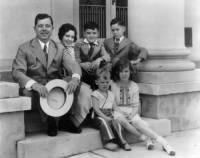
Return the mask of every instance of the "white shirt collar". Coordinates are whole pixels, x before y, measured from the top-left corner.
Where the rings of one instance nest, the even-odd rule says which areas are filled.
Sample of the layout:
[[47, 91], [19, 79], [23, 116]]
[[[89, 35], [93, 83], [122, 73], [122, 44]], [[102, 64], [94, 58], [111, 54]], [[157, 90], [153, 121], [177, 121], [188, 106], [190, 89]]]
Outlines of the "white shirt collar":
[[45, 45], [46, 44], [47, 48], [47, 52], [48, 52], [49, 44], [49, 40], [47, 43], [45, 43], [43, 42], [38, 39], [39, 42], [41, 46], [42, 49], [42, 51]]
[[119, 43], [121, 43], [121, 41], [126, 37], [122, 36], [119, 38]]
[[[85, 38], [84, 41], [85, 43], [89, 44], [88, 40]], [[98, 45], [98, 41], [97, 40], [93, 43], [96, 45]]]

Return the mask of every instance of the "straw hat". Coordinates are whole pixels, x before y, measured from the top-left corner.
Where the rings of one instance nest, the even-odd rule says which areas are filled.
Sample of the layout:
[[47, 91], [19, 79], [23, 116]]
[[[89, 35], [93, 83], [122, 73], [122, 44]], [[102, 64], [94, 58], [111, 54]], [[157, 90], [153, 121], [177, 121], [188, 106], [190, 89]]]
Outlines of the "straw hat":
[[73, 94], [69, 94], [66, 92], [65, 91], [66, 88], [68, 83], [66, 81], [58, 79], [57, 79], [49, 81], [49, 82], [45, 85], [48, 91], [49, 92], [47, 97], [40, 97], [40, 104], [42, 109], [46, 114], [50, 116], [57, 117], [61, 116], [68, 112], [72, 105], [73, 101]]

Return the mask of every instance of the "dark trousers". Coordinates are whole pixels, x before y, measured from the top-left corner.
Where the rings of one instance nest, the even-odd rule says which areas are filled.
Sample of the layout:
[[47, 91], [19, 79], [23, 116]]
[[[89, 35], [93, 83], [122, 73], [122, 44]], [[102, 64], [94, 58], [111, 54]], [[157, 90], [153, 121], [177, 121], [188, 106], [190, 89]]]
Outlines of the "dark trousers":
[[26, 96], [31, 97], [31, 111], [37, 113], [41, 116], [41, 120], [42, 122], [46, 122], [48, 115], [45, 114], [41, 108], [40, 103], [40, 98], [39, 93], [36, 93], [38, 92], [31, 90], [32, 91], [28, 91], [28, 90], [23, 88], [23, 90], [21, 87], [19, 92], [21, 96]]
[[[57, 125], [58, 121], [59, 123], [60, 118], [58, 117], [53, 117], [46, 114], [42, 109], [40, 105], [40, 96], [38, 92], [37, 94], [37, 92], [33, 90], [29, 91], [26, 89], [20, 89], [20, 95], [22, 96], [26, 96], [31, 97], [31, 111], [29, 111], [25, 112], [25, 120], [27, 119], [29, 114], [30, 114], [30, 112], [40, 116], [41, 121], [44, 125], [46, 129], [47, 127], [48, 119], [50, 118], [51, 120], [54, 119]], [[65, 115], [68, 115], [69, 112], [67, 113], [63, 116], [61, 117], [66, 118]]]
[[122, 133], [122, 128], [119, 122], [115, 120], [107, 121], [101, 117], [97, 117], [95, 116], [92, 120], [91, 122], [93, 127], [100, 130], [101, 137], [103, 142], [103, 144], [105, 144], [110, 141], [113, 141], [121, 146], [123, 146], [126, 142], [126, 141], [123, 136]]
[[97, 89], [97, 87], [95, 83], [95, 77], [96, 75], [95, 74], [91, 75], [93, 74], [88, 74], [83, 68], [82, 70], [82, 81], [89, 85], [90, 85], [91, 89], [93, 90]]

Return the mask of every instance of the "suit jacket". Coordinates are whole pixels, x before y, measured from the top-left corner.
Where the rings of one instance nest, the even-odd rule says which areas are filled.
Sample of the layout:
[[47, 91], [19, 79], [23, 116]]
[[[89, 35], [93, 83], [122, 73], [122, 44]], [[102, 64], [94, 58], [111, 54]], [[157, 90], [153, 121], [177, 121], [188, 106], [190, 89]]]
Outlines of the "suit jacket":
[[84, 40], [80, 40], [80, 41], [76, 43], [75, 48], [75, 52], [76, 60], [80, 63], [87, 62], [91, 62], [97, 59], [98, 58], [102, 57], [103, 58], [107, 61], [110, 61], [110, 57], [107, 52], [106, 52], [102, 42], [97, 41], [97, 45], [95, 45], [93, 53], [89, 58], [88, 54], [89, 50], [88, 43], [84, 42]]
[[44, 84], [53, 79], [62, 78], [62, 77], [59, 71], [64, 67], [65, 68], [72, 71], [73, 73], [77, 73], [81, 75], [81, 71], [80, 67], [78, 63], [74, 62], [68, 54], [64, 53], [64, 47], [60, 44], [55, 43], [53, 40], [50, 40], [48, 50], [48, 63], [47, 63], [45, 55], [42, 49], [38, 40], [38, 39], [35, 38], [29, 41], [28, 41], [20, 46], [19, 46], [15, 59], [13, 60], [12, 69], [12, 73], [14, 80], [18, 82], [21, 88], [24, 88], [27, 82], [32, 79], [39, 83]]
[[105, 39], [104, 41], [104, 45], [105, 49], [109, 54], [111, 56], [111, 60], [115, 60], [113, 59], [117, 58], [121, 60], [121, 59], [128, 58], [130, 60], [135, 60], [139, 58], [142, 58], [140, 59], [145, 60], [147, 57], [148, 51], [144, 48], [137, 45], [133, 42], [127, 38], [125, 36], [124, 38], [119, 44], [119, 46], [116, 52], [115, 53], [114, 46], [114, 40], [113, 38]]

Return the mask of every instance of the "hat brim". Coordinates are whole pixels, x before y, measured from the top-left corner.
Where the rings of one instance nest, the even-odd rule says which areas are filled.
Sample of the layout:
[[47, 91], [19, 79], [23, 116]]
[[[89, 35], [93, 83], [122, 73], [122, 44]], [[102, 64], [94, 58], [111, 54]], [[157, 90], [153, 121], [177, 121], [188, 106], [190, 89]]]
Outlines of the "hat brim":
[[[47, 89], [49, 93], [47, 97], [40, 97], [40, 104], [42, 109], [46, 114], [50, 116], [57, 117], [61, 116], [67, 113], [71, 107], [73, 102], [73, 97], [74, 99], [73, 93], [70, 94], [66, 91], [65, 90], [68, 84], [66, 81], [60, 79], [56, 79], [48, 82], [45, 86]], [[58, 103], [55, 104], [62, 104], [59, 108], [55, 108], [50, 105], [49, 102], [49, 97], [51, 100], [53, 96], [54, 101]], [[62, 89], [60, 90], [56, 90], [56, 88]], [[51, 91], [54, 91], [52, 94]], [[64, 99], [62, 98], [65, 97]]]

